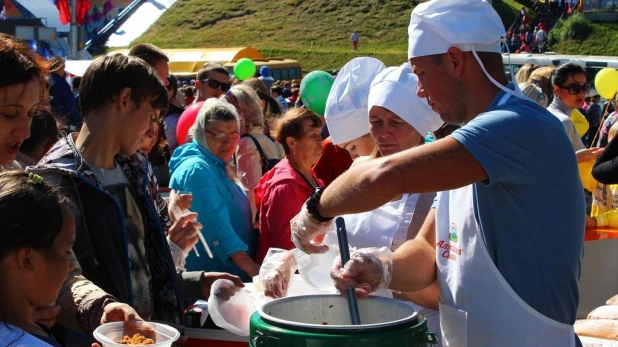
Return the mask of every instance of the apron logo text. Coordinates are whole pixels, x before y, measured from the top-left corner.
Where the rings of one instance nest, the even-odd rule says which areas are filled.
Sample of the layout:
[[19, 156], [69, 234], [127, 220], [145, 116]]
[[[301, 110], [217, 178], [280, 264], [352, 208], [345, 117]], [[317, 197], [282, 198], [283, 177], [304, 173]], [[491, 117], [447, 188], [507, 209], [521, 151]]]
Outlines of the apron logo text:
[[450, 243], [446, 243], [444, 240], [440, 240], [436, 245], [437, 248], [442, 249], [444, 250], [441, 255], [444, 258], [446, 258], [450, 260], [455, 261], [458, 259], [458, 256], [461, 256], [463, 252], [463, 249], [452, 245]]

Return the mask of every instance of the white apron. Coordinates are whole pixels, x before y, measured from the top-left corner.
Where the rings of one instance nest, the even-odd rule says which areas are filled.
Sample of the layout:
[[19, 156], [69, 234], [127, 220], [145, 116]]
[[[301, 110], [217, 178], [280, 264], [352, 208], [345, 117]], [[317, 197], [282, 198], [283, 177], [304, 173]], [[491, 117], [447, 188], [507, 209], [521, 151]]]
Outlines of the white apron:
[[[406, 235], [413, 218], [414, 212], [419, 201], [420, 194], [404, 194], [401, 200], [390, 202], [374, 210], [362, 213], [347, 215], [342, 216], [345, 221], [349, 244], [353, 247], [357, 248], [376, 247], [386, 247], [391, 249], [395, 236], [405, 234]], [[418, 312], [423, 314], [427, 320], [428, 329], [435, 332], [439, 335], [440, 331], [440, 323], [439, 312], [410, 302]], [[383, 290], [373, 294], [392, 298], [392, 292], [389, 290]]]
[[[345, 220], [349, 243], [351, 247], [359, 248], [370, 247], [386, 247], [391, 249], [396, 234], [405, 232], [406, 236], [411, 223], [414, 229], [419, 230], [433, 201], [433, 195], [421, 194], [404, 194], [401, 200], [390, 202], [374, 210], [367, 212], [342, 216]], [[322, 290], [331, 292], [335, 290], [330, 274], [331, 265], [339, 252], [336, 232], [333, 230], [327, 234], [324, 241], [329, 247], [329, 252], [318, 254], [307, 254], [297, 249], [295, 255], [299, 268], [299, 272], [304, 281]], [[411, 303], [417, 311], [423, 314], [427, 320], [428, 329], [440, 334], [439, 312]], [[373, 294], [391, 298], [393, 293], [389, 290], [383, 290]], [[419, 212], [415, 213], [418, 206]]]
[[[470, 185], [458, 189], [439, 193], [436, 214], [436, 250], [437, 276], [440, 287], [440, 320], [444, 346], [465, 347], [487, 346], [516, 347], [527, 346], [564, 347], [575, 346], [575, 336], [573, 326], [558, 322], [539, 313], [522, 300], [514, 291], [499, 272], [487, 251], [475, 217], [473, 200], [474, 186]], [[511, 94], [506, 94], [499, 104], [506, 102]]]
[[418, 194], [404, 194], [401, 200], [389, 202], [378, 208], [371, 211], [355, 214], [343, 215], [342, 217], [345, 221], [349, 244], [356, 248], [379, 247], [386, 247], [391, 249], [396, 234], [404, 232], [407, 236], [407, 231], [411, 221], [419, 196]]

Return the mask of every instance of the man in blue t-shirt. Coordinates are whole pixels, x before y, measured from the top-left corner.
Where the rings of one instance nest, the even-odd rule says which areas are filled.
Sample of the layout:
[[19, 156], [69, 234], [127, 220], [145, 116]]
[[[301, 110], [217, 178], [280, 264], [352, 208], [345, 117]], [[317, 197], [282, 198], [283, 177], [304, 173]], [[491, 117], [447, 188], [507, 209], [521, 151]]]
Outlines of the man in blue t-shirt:
[[327, 250], [319, 241], [333, 216], [371, 210], [405, 193], [439, 192], [436, 204], [418, 235], [392, 253], [387, 249], [363, 249], [355, 251], [344, 268], [340, 261], [330, 273], [341, 292], [353, 285], [360, 297], [384, 288], [402, 291], [419, 291], [437, 281], [440, 287], [439, 305], [443, 344], [447, 346], [581, 346], [573, 330], [579, 298], [577, 283], [580, 275], [585, 223], [583, 194], [575, 155], [560, 122], [506, 81], [500, 50], [500, 37], [505, 35], [501, 20], [490, 4], [483, 0], [433, 0], [418, 5], [413, 11], [409, 29], [409, 55], [413, 70], [419, 80], [418, 93], [446, 123], [462, 125], [451, 136], [389, 157], [372, 160], [352, 168], [325, 189], [318, 188], [292, 222], [292, 237], [298, 248], [311, 254]]

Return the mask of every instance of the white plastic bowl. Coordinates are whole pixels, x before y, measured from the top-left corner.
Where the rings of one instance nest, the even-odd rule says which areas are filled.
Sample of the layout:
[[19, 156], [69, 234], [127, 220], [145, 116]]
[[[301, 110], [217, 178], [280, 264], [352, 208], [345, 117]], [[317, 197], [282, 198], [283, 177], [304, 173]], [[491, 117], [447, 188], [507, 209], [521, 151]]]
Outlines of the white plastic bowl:
[[[94, 338], [101, 342], [102, 347], [120, 347], [133, 346], [129, 345], [116, 343], [116, 341], [122, 340], [125, 329], [125, 322], [114, 322], [104, 324], [98, 327], [93, 333]], [[144, 322], [138, 321], [137, 326], [139, 327], [144, 324], [147, 324], [155, 330], [155, 343], [147, 346], [158, 347], [171, 347], [172, 343], [176, 341], [180, 337], [180, 333], [174, 328], [170, 326], [158, 323], [150, 322]], [[110, 343], [107, 339], [114, 341]]]
[[[257, 310], [249, 291], [242, 288], [231, 297], [225, 300], [211, 294], [208, 300], [208, 308], [210, 316], [216, 325], [239, 336], [249, 336], [250, 332], [249, 328], [250, 316]], [[229, 280], [223, 279], [219, 279], [212, 284], [211, 293], [216, 293], [219, 287], [226, 284], [233, 286], [233, 283]]]

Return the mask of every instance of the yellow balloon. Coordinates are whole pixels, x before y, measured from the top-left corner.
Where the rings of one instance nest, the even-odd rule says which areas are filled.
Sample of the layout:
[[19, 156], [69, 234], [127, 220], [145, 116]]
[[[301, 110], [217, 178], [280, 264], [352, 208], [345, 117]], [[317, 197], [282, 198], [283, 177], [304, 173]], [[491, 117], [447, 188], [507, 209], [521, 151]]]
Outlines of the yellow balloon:
[[612, 99], [618, 90], [618, 71], [612, 68], [604, 68], [598, 72], [595, 78], [595, 87], [598, 93], [605, 98], [608, 99]]
[[579, 109], [574, 109], [571, 114], [570, 118], [574, 124], [576, 130], [580, 137], [583, 137], [588, 131], [590, 126], [588, 121], [582, 113], [577, 110]]

